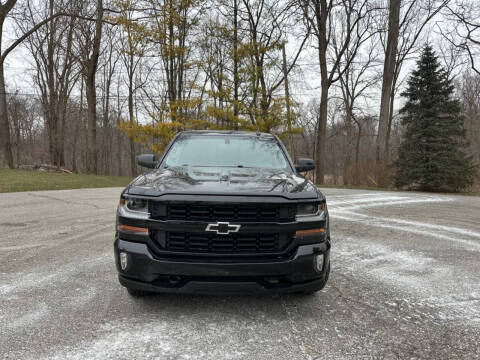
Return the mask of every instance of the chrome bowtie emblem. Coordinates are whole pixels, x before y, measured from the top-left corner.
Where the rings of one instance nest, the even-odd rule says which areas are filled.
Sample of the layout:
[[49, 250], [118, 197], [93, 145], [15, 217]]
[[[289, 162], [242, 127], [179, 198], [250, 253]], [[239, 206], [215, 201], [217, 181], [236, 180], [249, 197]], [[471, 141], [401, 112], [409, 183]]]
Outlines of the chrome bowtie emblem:
[[242, 225], [237, 225], [231, 224], [228, 222], [218, 222], [216, 223], [208, 224], [205, 230], [206, 231], [216, 232], [218, 234], [226, 235], [230, 233], [238, 232], [241, 226]]

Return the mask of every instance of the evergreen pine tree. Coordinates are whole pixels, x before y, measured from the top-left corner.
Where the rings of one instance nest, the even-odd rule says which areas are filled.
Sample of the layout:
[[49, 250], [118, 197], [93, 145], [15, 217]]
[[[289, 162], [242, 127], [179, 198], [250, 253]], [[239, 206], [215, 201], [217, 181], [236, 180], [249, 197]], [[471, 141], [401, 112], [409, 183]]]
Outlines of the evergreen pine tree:
[[400, 112], [402, 116], [402, 124], [405, 128], [404, 138], [399, 148], [398, 160], [394, 164], [396, 171], [394, 178], [394, 182], [397, 187], [404, 187], [426, 191], [458, 191], [464, 189], [473, 183], [476, 170], [472, 163], [472, 158], [466, 155], [463, 150], [467, 145], [463, 124], [464, 120], [459, 101], [453, 98], [454, 86], [444, 70], [440, 65], [437, 57], [431, 47], [427, 45], [417, 63], [417, 68], [413, 71], [408, 80], [408, 89], [400, 95], [407, 97], [407, 102]]

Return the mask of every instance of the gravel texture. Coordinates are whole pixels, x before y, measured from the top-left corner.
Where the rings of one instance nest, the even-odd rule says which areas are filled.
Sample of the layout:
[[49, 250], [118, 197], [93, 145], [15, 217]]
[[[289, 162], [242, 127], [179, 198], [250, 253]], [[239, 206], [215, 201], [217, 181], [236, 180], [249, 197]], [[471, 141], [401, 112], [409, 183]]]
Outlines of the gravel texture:
[[109, 188], [0, 194], [0, 358], [11, 359], [377, 359], [480, 359], [480, 198], [466, 196], [336, 189], [325, 189], [331, 217], [332, 230], [331, 272], [329, 282], [322, 292], [309, 296], [294, 295], [274, 296], [196, 296], [158, 295], [137, 299], [130, 297], [118, 283], [113, 257], [115, 211], [121, 189]]

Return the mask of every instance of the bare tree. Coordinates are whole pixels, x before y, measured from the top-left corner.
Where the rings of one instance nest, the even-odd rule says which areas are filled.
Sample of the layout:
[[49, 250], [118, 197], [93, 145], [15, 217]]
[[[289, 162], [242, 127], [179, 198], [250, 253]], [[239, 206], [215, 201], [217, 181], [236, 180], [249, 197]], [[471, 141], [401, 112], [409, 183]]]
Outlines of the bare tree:
[[292, 9], [288, 6], [279, 6], [278, 2], [265, 0], [259, 1], [253, 1], [243, 0], [243, 10], [240, 15], [248, 26], [248, 39], [243, 50], [248, 54], [249, 64], [250, 86], [252, 90], [251, 100], [248, 106], [249, 117], [253, 125], [260, 125], [263, 131], [270, 131], [276, 125], [272, 122], [273, 114], [269, 110], [274, 98], [275, 91], [284, 83], [285, 78], [295, 65], [298, 58], [309, 35], [309, 26], [305, 37], [296, 50], [293, 58], [285, 70], [280, 69], [273, 79], [269, 79], [268, 69], [275, 63], [274, 56], [278, 56], [278, 62], [282, 63], [280, 51], [275, 54], [272, 50], [280, 50], [284, 43], [288, 20], [292, 15]]
[[107, 174], [111, 174], [112, 146], [112, 134], [111, 132], [112, 124], [111, 120], [113, 111], [111, 102], [111, 90], [113, 77], [117, 68], [117, 64], [120, 59], [120, 52], [115, 44], [118, 39], [117, 27], [106, 27], [104, 39], [105, 46], [103, 51], [105, 59], [102, 65], [102, 109], [103, 126], [102, 147], [104, 172]]
[[[128, 120], [133, 126], [136, 122], [136, 117], [134, 114], [134, 97], [140, 85], [136, 81], [137, 71], [145, 52], [146, 44], [142, 26], [139, 26], [134, 20], [135, 7], [138, 6], [137, 2], [128, 1], [127, 3], [121, 4], [122, 31], [120, 39], [121, 45], [121, 56], [126, 72], [126, 80], [128, 92], [128, 112], [129, 118]], [[133, 138], [130, 138], [130, 168], [132, 176], [136, 174], [135, 144]]]
[[469, 151], [473, 156], [474, 161], [476, 164], [480, 164], [480, 76], [475, 72], [470, 71], [465, 73], [461, 79], [457, 81], [457, 86], [460, 90], [459, 93], [462, 103], [465, 116], [465, 121], [464, 125], [467, 132], [467, 137], [470, 147]]
[[[374, 39], [358, 58], [342, 75], [339, 82], [345, 111], [345, 128], [347, 140], [347, 145], [344, 154], [344, 183], [347, 184], [351, 181], [358, 185], [359, 176], [360, 146], [363, 133], [363, 120], [365, 119], [362, 108], [358, 101], [368, 97], [368, 93], [380, 79], [379, 73], [374, 69], [375, 61], [380, 57], [376, 50], [378, 46], [378, 39]], [[354, 153], [354, 164], [352, 173], [352, 153]], [[353, 127], [354, 123], [357, 126], [356, 133]], [[345, 57], [349, 56], [347, 51]], [[352, 140], [355, 134], [355, 141]]]
[[97, 133], [97, 105], [96, 82], [96, 76], [99, 62], [103, 24], [103, 17], [104, 11], [103, 4], [103, 0], [96, 0], [95, 3], [89, 2], [83, 3], [84, 8], [81, 10], [90, 15], [94, 12], [95, 22], [85, 21], [78, 24], [76, 37], [79, 47], [77, 50], [79, 61], [81, 64], [82, 74], [85, 80], [85, 88], [87, 104], [87, 172], [96, 174], [98, 172]]
[[9, 0], [4, 4], [0, 3], [0, 130], [0, 147], [2, 151], [1, 157], [4, 157], [9, 168], [14, 168], [14, 163], [13, 154], [11, 145], [9, 121], [8, 119], [7, 102], [4, 68], [4, 62], [8, 52], [1, 49], [3, 37], [3, 27], [8, 14], [16, 4], [17, 0]]
[[[59, 11], [55, 13], [50, 12], [48, 16], [35, 24], [30, 28], [24, 31], [11, 43], [3, 50], [0, 45], [0, 126], [3, 130], [0, 134], [0, 146], [1, 152], [6, 160], [8, 167], [14, 167], [13, 155], [10, 142], [10, 135], [6, 96], [7, 96], [6, 90], [4, 66], [5, 61], [8, 55], [28, 38], [42, 27], [58, 17], [73, 17], [82, 18], [86, 21], [92, 21], [92, 18], [87, 17], [74, 14], [63, 11]], [[3, 37], [3, 28], [5, 21], [17, 3], [17, 0], [7, 0], [4, 4], [0, 3], [0, 43]], [[101, 30], [103, 11], [103, 6], [101, 12], [97, 13], [97, 18], [93, 20], [99, 25]], [[101, 4], [101, 0], [97, 1]], [[98, 37], [98, 44], [100, 40]]]
[[234, 98], [234, 105], [233, 103], [234, 111], [234, 117], [238, 117], [239, 113], [239, 89], [240, 85], [239, 76], [239, 62], [238, 47], [239, 43], [238, 32], [239, 25], [238, 12], [238, 0], [234, 0], [233, 7], [233, 76]]
[[[54, 13], [50, 13], [49, 16], [41, 20], [30, 28], [26, 30], [4, 49], [1, 48], [1, 44], [3, 37], [4, 24], [7, 17], [15, 6], [18, 0], [8, 0], [4, 3], [0, 3], [0, 126], [3, 130], [0, 134], [0, 147], [1, 151], [0, 156], [3, 156], [6, 160], [7, 166], [14, 167], [13, 155], [10, 142], [10, 135], [8, 115], [7, 109], [5, 76], [4, 65], [7, 56], [22, 43], [26, 39], [40, 29], [40, 28], [56, 18], [62, 16], [79, 16], [62, 11]], [[84, 18], [87, 20], [92, 20], [90, 19]]]
[[418, 42], [428, 23], [448, 4], [450, 0], [392, 0], [390, 3], [388, 29], [386, 40], [382, 37], [385, 53], [384, 70], [382, 88], [376, 152], [377, 180], [378, 185], [385, 187], [388, 183], [388, 173], [387, 169], [390, 158], [390, 138], [394, 109], [394, 103], [398, 88], [400, 84], [399, 78], [403, 65], [410, 54], [418, 51]]
[[[77, 70], [74, 57], [72, 52], [73, 34], [76, 18], [72, 17], [58, 17], [52, 20], [48, 25], [43, 27], [25, 41], [27, 48], [34, 58], [36, 74], [34, 79], [40, 90], [44, 110], [46, 127], [48, 136], [49, 154], [51, 163], [58, 166], [65, 166], [64, 146], [65, 140], [66, 109], [69, 96], [76, 83], [77, 75]], [[38, 22], [37, 17], [43, 18], [54, 15], [58, 7], [65, 8], [65, 3], [50, 0], [46, 3], [34, 8], [28, 3], [25, 9], [25, 14], [17, 19], [17, 26], [24, 31]], [[68, 11], [75, 14], [74, 3]]]
[[377, 142], [376, 148], [377, 158], [377, 184], [384, 185], [387, 181], [385, 172], [386, 162], [386, 148], [391, 95], [394, 78], [395, 65], [397, 54], [398, 39], [400, 24], [400, 14], [401, 0], [391, 0], [389, 5], [388, 30], [385, 55], [380, 106], [380, 114], [379, 118]]
[[458, 0], [458, 1], [446, 7], [447, 9], [445, 15], [450, 23], [454, 25], [449, 28], [450, 31], [445, 31], [439, 28], [443, 36], [452, 44], [456, 47], [466, 52], [472, 68], [477, 74], [480, 74], [480, 68], [478, 64], [478, 53], [480, 50], [480, 23], [479, 19], [480, 15], [480, 7], [477, 1], [472, 1]]
[[[344, 0], [340, 1], [315, 0], [301, 2], [305, 19], [311, 26], [313, 35], [315, 39], [321, 76], [321, 94], [318, 127], [316, 138], [316, 183], [323, 183], [325, 171], [325, 157], [327, 134], [328, 100], [329, 89], [349, 67], [356, 55], [361, 44], [369, 38], [368, 23], [369, 16], [374, 9], [370, 7], [367, 0]], [[348, 48], [357, 49], [350, 52], [350, 57], [345, 60], [344, 55]], [[338, 32], [334, 31], [336, 22], [344, 24]], [[335, 41], [336, 42], [334, 54], [328, 50]]]

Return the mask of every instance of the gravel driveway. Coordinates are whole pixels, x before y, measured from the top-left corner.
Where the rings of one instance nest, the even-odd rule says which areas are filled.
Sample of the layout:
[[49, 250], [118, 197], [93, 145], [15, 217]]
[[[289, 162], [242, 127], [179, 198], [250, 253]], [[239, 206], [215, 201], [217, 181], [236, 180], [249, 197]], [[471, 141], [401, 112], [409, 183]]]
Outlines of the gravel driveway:
[[117, 281], [113, 258], [113, 245], [115, 211], [121, 189], [111, 188], [0, 194], [0, 358], [17, 359], [314, 359], [480, 359], [480, 197], [412, 193], [325, 189], [331, 215], [333, 245], [331, 253], [332, 268], [329, 283], [323, 291], [313, 296], [193, 296], [157, 295], [139, 299], [131, 298]]

